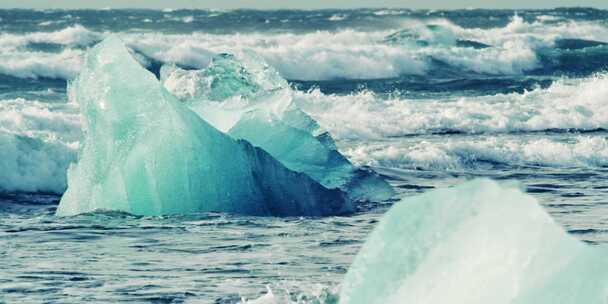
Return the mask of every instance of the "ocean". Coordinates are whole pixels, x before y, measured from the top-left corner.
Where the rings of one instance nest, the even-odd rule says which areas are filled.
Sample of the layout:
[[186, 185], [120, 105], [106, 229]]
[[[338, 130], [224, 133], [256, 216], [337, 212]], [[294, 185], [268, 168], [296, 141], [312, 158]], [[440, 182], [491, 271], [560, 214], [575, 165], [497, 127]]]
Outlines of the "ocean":
[[[595, 248], [608, 242], [608, 11], [589, 8], [558, 8], [550, 10], [446, 10], [368, 9], [345, 10], [0, 10], [0, 303], [337, 303], [342, 280], [364, 241], [386, 211], [401, 199], [482, 177], [507, 183], [518, 182], [569, 234]], [[78, 104], [69, 101], [66, 85], [81, 70], [86, 50], [112, 34], [121, 38], [141, 64], [158, 76], [161, 65], [171, 63], [188, 70], [205, 68], [216, 54], [254, 51], [288, 81], [295, 103], [331, 134], [340, 152], [354, 164], [380, 173], [398, 192], [393, 200], [360, 204], [352, 215], [326, 217], [258, 217], [221, 213], [207, 213], [173, 216], [142, 216], [106, 211], [68, 217], [54, 216], [58, 203], [67, 186], [66, 169], [76, 161], [83, 134]]]

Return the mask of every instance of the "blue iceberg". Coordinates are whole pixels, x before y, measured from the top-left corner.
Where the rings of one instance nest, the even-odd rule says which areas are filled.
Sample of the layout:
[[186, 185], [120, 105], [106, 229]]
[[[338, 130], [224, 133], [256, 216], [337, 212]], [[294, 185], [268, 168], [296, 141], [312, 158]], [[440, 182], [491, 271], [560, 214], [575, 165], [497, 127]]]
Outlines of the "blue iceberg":
[[173, 65], [162, 66], [161, 79], [166, 88], [208, 122], [235, 138], [247, 140], [255, 146], [264, 149], [289, 169], [306, 174], [326, 187], [342, 189], [351, 201], [381, 201], [390, 198], [393, 194], [392, 188], [374, 172], [354, 167], [344, 156], [339, 153], [329, 133], [322, 129], [315, 120], [299, 109], [293, 100], [292, 92], [286, 80], [281, 77], [279, 73], [253, 52], [245, 52], [238, 57], [228, 54], [220, 54], [214, 58], [206, 69], [186, 71]]
[[101, 210], [116, 210], [142, 215], [178, 214], [215, 211], [254, 215], [304, 215], [317, 216], [353, 212], [353, 207], [340, 189], [329, 189], [302, 173], [290, 170], [262, 149], [253, 146], [244, 140], [236, 140], [213, 127], [181, 103], [160, 84], [154, 75], [141, 67], [118, 38], [110, 36], [90, 51], [80, 74], [69, 86], [70, 99], [78, 102], [84, 121], [84, 141], [77, 164], [72, 164], [68, 171], [68, 188], [62, 197], [56, 213], [62, 216]]
[[453, 188], [434, 191], [399, 202], [385, 215], [357, 255], [343, 282], [339, 303], [362, 304], [432, 303], [437, 304], [459, 303], [478, 304], [492, 303], [497, 304], [604, 303], [608, 297], [608, 264], [606, 248], [588, 246], [565, 233], [532, 197], [523, 193], [515, 186], [502, 186], [490, 180], [477, 180]]

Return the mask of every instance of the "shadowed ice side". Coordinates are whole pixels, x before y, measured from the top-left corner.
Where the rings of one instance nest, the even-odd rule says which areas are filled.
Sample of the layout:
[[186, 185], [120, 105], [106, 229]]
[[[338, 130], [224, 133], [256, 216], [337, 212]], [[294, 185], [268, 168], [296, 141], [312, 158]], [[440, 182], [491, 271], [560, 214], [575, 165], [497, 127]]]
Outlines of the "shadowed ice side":
[[221, 54], [214, 57], [207, 68], [200, 70], [184, 70], [172, 65], [164, 65], [161, 70], [161, 80], [167, 89], [185, 103], [205, 120], [234, 138], [243, 139], [265, 150], [291, 170], [304, 173], [328, 188], [341, 188], [351, 201], [382, 201], [388, 199], [394, 194], [391, 187], [377, 174], [370, 170], [355, 167], [338, 151], [332, 138], [315, 120], [298, 108], [294, 101], [292, 92], [286, 80], [259, 56], [252, 52], [243, 52], [238, 57], [230, 54]]
[[78, 162], [70, 167], [68, 173], [68, 187], [57, 210], [57, 215], [65, 216], [98, 210], [118, 210], [140, 215], [155, 215], [213, 211], [255, 215], [326, 215], [350, 212], [354, 209], [339, 189], [328, 189], [304, 174], [289, 170], [267, 153], [243, 140], [236, 140], [212, 127], [165, 90], [153, 75], [138, 64], [121, 41], [114, 36], [110, 36], [90, 51], [80, 74], [69, 86], [70, 99], [77, 101], [84, 119], [85, 136]]
[[490, 180], [476, 180], [454, 188], [438, 190], [408, 199], [396, 205], [385, 215], [357, 255], [344, 280], [339, 304], [365, 304], [430, 303], [437, 304], [460, 303], [479, 304], [486, 303], [505, 304], [604, 303], [608, 297], [608, 262], [605, 249], [587, 245], [566, 234], [532, 197], [511, 186], [501, 186]]

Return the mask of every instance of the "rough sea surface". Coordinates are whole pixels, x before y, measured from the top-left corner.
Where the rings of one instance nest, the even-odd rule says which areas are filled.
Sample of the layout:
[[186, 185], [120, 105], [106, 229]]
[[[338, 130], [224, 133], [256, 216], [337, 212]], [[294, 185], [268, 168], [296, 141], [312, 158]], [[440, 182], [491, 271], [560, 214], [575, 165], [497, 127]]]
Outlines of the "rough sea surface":
[[[482, 177], [520, 182], [525, 190], [540, 201], [553, 218], [575, 237], [594, 246], [608, 243], [608, 21], [608, 11], [581, 8], [530, 11], [488, 10], [422, 11], [380, 9], [304, 11], [138, 10], [64, 11], [0, 10], [0, 303], [139, 303], [335, 303], [342, 279], [355, 254], [384, 212], [400, 198]], [[215, 54], [254, 51], [275, 68], [291, 84], [298, 106], [318, 121], [335, 138], [341, 152], [357, 165], [370, 167], [385, 176], [399, 193], [394, 201], [359, 206], [357, 214], [342, 217], [310, 218], [245, 217], [227, 214], [197, 214], [185, 216], [141, 217], [120, 213], [95, 213], [71, 217], [54, 217], [58, 201], [66, 187], [66, 169], [75, 160], [82, 136], [78, 105], [67, 101], [66, 83], [78, 74], [86, 49], [115, 32], [150, 71], [156, 73], [164, 62], [190, 69], [204, 68]]]

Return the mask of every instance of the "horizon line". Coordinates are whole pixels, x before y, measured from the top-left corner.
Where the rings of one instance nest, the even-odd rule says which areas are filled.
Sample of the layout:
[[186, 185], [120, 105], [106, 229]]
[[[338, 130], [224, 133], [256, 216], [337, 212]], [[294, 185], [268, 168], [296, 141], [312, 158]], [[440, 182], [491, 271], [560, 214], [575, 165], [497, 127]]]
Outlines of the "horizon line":
[[44, 11], [57, 11], [68, 10], [72, 11], [85, 10], [93, 10], [97, 11], [112, 10], [131, 10], [170, 11], [190, 10], [211, 11], [236, 11], [240, 10], [257, 11], [325, 11], [340, 10], [344, 11], [353, 10], [384, 10], [382, 9], [395, 10], [424, 11], [455, 11], [495, 10], [499, 11], [526, 10], [548, 10], [571, 9], [589, 9], [606, 11], [608, 8], [602, 8], [591, 6], [566, 6], [546, 7], [510, 8], [465, 7], [461, 8], [427, 8], [387, 7], [367, 7], [363, 6], [359, 7], [342, 8], [338, 7], [314, 8], [256, 8], [252, 7], [232, 8], [202, 8], [180, 7], [153, 8], [151, 7], [109, 7], [97, 8], [93, 7], [73, 8], [35, 8], [13, 7], [0, 7], [0, 10], [21, 10]]

